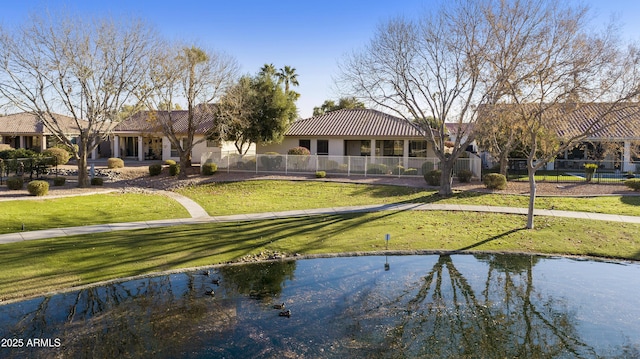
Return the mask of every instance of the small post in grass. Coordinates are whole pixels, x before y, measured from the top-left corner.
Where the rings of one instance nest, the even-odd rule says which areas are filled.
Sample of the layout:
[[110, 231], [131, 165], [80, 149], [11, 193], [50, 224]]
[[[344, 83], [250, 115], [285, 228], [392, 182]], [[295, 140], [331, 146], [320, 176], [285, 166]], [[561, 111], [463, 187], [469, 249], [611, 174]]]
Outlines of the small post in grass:
[[[385, 263], [384, 267], [385, 271], [388, 271], [390, 269], [390, 265], [389, 265], [387, 256], [385, 256]], [[388, 243], [390, 239], [390, 234], [386, 234], [385, 238], [386, 244], [386, 250], [388, 250]]]

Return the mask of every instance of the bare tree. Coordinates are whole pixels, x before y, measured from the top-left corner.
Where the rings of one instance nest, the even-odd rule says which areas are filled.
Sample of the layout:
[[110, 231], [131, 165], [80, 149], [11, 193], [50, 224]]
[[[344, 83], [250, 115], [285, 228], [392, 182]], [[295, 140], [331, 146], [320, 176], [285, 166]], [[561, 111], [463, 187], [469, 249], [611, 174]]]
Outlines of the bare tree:
[[488, 153], [499, 162], [499, 173], [506, 177], [508, 168], [509, 157], [514, 150], [521, 147], [523, 129], [518, 124], [513, 121], [510, 111], [494, 106], [489, 107], [485, 106], [479, 112], [478, 120], [475, 129], [475, 136], [478, 146]]
[[[237, 62], [231, 57], [223, 53], [204, 50], [194, 46], [176, 45], [174, 46], [165, 46], [164, 51], [158, 53], [153, 63], [150, 79], [152, 95], [147, 98], [147, 106], [151, 109], [164, 109], [164, 111], [150, 112], [152, 120], [156, 121], [161, 127], [164, 135], [168, 138], [180, 157], [180, 177], [187, 177], [187, 169], [191, 167], [192, 153], [194, 146], [212, 137], [221, 138], [223, 130], [220, 123], [216, 121], [215, 111], [212, 105], [229, 87], [235, 79], [238, 68]], [[177, 103], [186, 102], [186, 111], [175, 110]], [[196, 133], [203, 134], [200, 138], [196, 139]]]
[[552, 1], [536, 0], [500, 1], [496, 6], [485, 8], [485, 15], [495, 39], [494, 53], [488, 57], [493, 69], [492, 75], [500, 82], [500, 102], [507, 105], [514, 125], [522, 129], [521, 142], [526, 151], [530, 193], [527, 228], [534, 228], [533, 214], [536, 193], [535, 172], [560, 153], [573, 148], [582, 141], [612, 126], [622, 125], [639, 112], [637, 104], [640, 82], [638, 63], [638, 50], [633, 47], [623, 48], [617, 38], [615, 28], [610, 27], [601, 33], [595, 33], [588, 28], [589, 11], [587, 7], [562, 5]]
[[[483, 8], [489, 1], [464, 0], [446, 4], [436, 13], [425, 16], [419, 21], [412, 21], [400, 18], [393, 20], [379, 27], [373, 39], [361, 52], [353, 53], [341, 65], [342, 73], [337, 83], [347, 95], [367, 99], [376, 105], [390, 111], [407, 120], [432, 118], [431, 127], [425, 130], [426, 140], [432, 145], [439, 160], [442, 173], [440, 195], [452, 195], [451, 181], [453, 166], [456, 160], [474, 140], [473, 125], [477, 118], [478, 106], [485, 103], [493, 103], [497, 94], [498, 80], [485, 75], [490, 70], [487, 58], [492, 45], [486, 18], [482, 16]], [[445, 144], [449, 139], [445, 125], [446, 121], [458, 124], [454, 145], [450, 151]]]
[[[14, 108], [35, 114], [58, 139], [72, 150], [78, 166], [78, 186], [83, 187], [88, 186], [87, 162], [88, 154], [107, 138], [111, 130], [118, 120], [118, 112], [122, 106], [134, 100], [136, 95], [143, 96], [142, 85], [145, 79], [150, 55], [156, 42], [155, 33], [144, 23], [138, 20], [104, 18], [86, 19], [80, 16], [47, 14], [43, 16], [32, 16], [21, 26], [14, 28], [1, 28], [0, 33], [0, 92]], [[69, 131], [56, 113], [71, 117], [80, 134], [76, 142], [68, 135]]]

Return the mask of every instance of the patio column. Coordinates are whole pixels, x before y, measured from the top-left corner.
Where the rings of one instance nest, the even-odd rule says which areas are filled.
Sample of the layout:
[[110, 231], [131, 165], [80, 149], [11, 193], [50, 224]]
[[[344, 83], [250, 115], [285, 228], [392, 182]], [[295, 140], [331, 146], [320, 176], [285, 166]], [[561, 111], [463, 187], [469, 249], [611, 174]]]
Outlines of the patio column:
[[120, 156], [120, 142], [119, 144], [120, 139], [118, 135], [116, 135], [114, 136], [113, 149], [113, 157], [119, 158]]
[[409, 153], [409, 140], [403, 140], [403, 166], [405, 169], [408, 168], [409, 164], [408, 165]]
[[139, 161], [143, 161], [144, 159], [143, 140], [142, 136], [138, 136], [138, 159]]
[[636, 172], [635, 171], [635, 169], [631, 161], [631, 142], [629, 141], [624, 141], [623, 160], [623, 169], [622, 167], [623, 172], [632, 171]]
[[370, 141], [371, 151], [370, 158], [371, 156], [371, 163], [375, 163], [376, 153], [376, 141], [375, 139], [371, 139]]
[[43, 151], [47, 149], [47, 144], [46, 135], [42, 135], [40, 136], [41, 144], [40, 142], [41, 151]]
[[19, 136], [19, 148], [25, 148], [25, 136]]

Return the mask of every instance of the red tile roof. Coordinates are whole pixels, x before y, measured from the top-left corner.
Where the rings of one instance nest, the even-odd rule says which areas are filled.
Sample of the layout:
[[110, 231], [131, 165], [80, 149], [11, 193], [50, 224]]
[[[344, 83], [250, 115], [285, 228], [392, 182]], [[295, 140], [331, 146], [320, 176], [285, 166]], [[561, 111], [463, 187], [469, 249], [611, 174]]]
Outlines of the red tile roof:
[[[114, 132], [131, 132], [158, 133], [162, 132], [162, 126], [159, 120], [169, 121], [170, 118], [173, 123], [174, 132], [182, 134], [186, 133], [188, 128], [188, 110], [174, 110], [170, 112], [171, 119], [168, 111], [142, 111], [121, 122], [114, 127]], [[195, 111], [193, 125], [196, 125], [196, 133], [202, 134], [206, 133], [213, 128], [215, 119], [214, 114], [210, 111], [203, 111], [196, 107]]]
[[[19, 135], [40, 134], [49, 135], [53, 134], [43, 123], [37, 116], [31, 113], [23, 112], [4, 116], [0, 116], [0, 134], [14, 134]], [[73, 134], [79, 133], [78, 127], [73, 119], [64, 115], [54, 114], [55, 117], [61, 127], [66, 133]]]
[[342, 110], [332, 111], [322, 115], [296, 121], [291, 126], [285, 136], [306, 137], [340, 137], [347, 138], [351, 137], [368, 138], [382, 137], [389, 138], [400, 138], [423, 137], [421, 130], [415, 125], [406, 120], [371, 109], [340, 109]]
[[[582, 103], [578, 104], [559, 104], [546, 110], [544, 114], [546, 123], [555, 128], [559, 136], [564, 137], [578, 136], [588, 130], [590, 126], [594, 126], [591, 130], [592, 134], [588, 139], [601, 140], [611, 140], [640, 139], [640, 104], [630, 103], [619, 104], [605, 103]], [[516, 105], [497, 105], [492, 107], [501, 112], [515, 111]], [[482, 109], [478, 112], [480, 116], [491, 116], [490, 110]], [[531, 108], [530, 112], [534, 111], [534, 104], [524, 105]]]

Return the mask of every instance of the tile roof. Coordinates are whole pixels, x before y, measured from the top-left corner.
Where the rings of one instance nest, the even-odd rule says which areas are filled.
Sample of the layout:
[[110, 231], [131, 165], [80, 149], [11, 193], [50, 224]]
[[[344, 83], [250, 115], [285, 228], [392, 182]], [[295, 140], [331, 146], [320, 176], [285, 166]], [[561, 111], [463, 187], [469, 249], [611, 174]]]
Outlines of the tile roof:
[[[24, 135], [33, 134], [38, 134], [51, 135], [52, 133], [35, 114], [26, 112], [2, 116], [0, 116], [0, 133], [5, 134], [20, 134]], [[54, 114], [58, 122], [66, 133], [72, 134], [79, 133], [78, 128], [75, 122], [72, 118], [62, 115]]]
[[419, 128], [406, 120], [371, 109], [340, 109], [342, 110], [332, 111], [322, 115], [296, 121], [291, 126], [285, 136], [306, 137], [364, 137], [368, 138], [377, 137], [394, 137], [399, 138], [424, 137]]
[[[609, 139], [617, 140], [628, 139], [640, 139], [640, 104], [630, 103], [615, 104], [609, 103], [582, 103], [578, 104], [558, 104], [546, 110], [543, 116], [547, 117], [546, 122], [555, 127], [559, 136], [564, 137], [578, 136], [588, 130], [594, 124], [593, 133], [588, 139], [600, 140]], [[497, 105], [500, 112], [515, 111], [515, 105]], [[486, 116], [488, 110], [479, 110], [479, 116]], [[527, 105], [533, 112], [535, 104]], [[487, 109], [490, 107], [485, 105]]]
[[[131, 132], [158, 133], [162, 132], [162, 127], [159, 120], [169, 121], [169, 114], [173, 123], [174, 132], [183, 134], [187, 132], [188, 126], [188, 110], [172, 110], [170, 115], [168, 111], [141, 111], [116, 125], [113, 132]], [[195, 133], [202, 134], [206, 133], [213, 128], [215, 117], [212, 111], [202, 111], [198, 106], [195, 110], [193, 125], [194, 123], [197, 128]]]
[[[158, 133], [162, 132], [162, 127], [159, 120], [169, 121], [170, 118], [173, 123], [173, 128], [176, 133], [187, 133], [189, 122], [189, 111], [185, 110], [172, 110], [170, 114], [169, 111], [141, 111], [116, 125], [113, 130], [115, 132], [129, 132]], [[212, 129], [215, 123], [215, 116], [213, 111], [204, 111], [199, 107], [194, 108], [194, 118], [193, 123], [196, 127], [196, 133], [202, 134], [207, 132]]]

